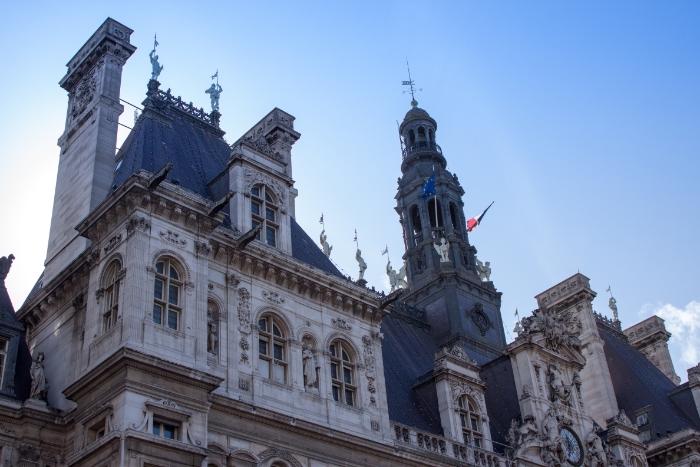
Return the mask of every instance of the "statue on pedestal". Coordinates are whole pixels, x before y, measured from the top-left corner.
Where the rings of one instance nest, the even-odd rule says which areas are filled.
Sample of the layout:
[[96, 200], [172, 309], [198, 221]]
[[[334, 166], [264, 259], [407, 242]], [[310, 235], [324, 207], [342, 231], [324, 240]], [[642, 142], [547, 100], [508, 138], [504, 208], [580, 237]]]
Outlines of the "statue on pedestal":
[[156, 39], [156, 37], [154, 34], [154, 45], [153, 49], [149, 54], [150, 59], [152, 66], [152, 73], [151, 80], [157, 81], [159, 76], [162, 71], [164, 67], [158, 63], [158, 55], [155, 55], [156, 51], [156, 48], [159, 44]]
[[440, 256], [440, 263], [446, 262], [450, 262], [449, 255], [449, 242], [446, 241], [444, 237], [441, 239], [441, 243], [437, 244], [433, 244], [435, 249]]
[[313, 348], [309, 345], [303, 347], [302, 354], [303, 364], [303, 368], [305, 389], [308, 391], [316, 391], [316, 384], [317, 380], [315, 360], [313, 354]]
[[212, 80], [216, 78], [217, 82], [216, 83], [212, 83], [210, 87], [204, 93], [210, 94], [210, 98], [211, 102], [212, 112], [219, 111], [219, 103], [220, 95], [223, 90], [221, 86], [219, 85], [218, 80], [218, 69], [216, 74], [212, 76]]
[[30, 370], [31, 382], [30, 399], [43, 400], [45, 399], [48, 381], [45, 377], [44, 364], [44, 359], [45, 357], [43, 352], [39, 352], [37, 358], [33, 360]]
[[367, 265], [361, 255], [361, 250], [357, 249], [355, 258], [358, 263], [359, 267], [359, 274], [358, 281], [363, 279], [366, 268], [367, 270]]

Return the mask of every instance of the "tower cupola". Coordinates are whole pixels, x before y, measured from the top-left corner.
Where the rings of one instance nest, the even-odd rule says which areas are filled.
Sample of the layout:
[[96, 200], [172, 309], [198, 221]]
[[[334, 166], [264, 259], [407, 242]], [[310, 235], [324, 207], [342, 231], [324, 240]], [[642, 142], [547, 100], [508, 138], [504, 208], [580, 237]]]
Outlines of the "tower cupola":
[[403, 161], [401, 168], [402, 172], [404, 173], [417, 162], [426, 161], [430, 162], [444, 169], [446, 166], [446, 161], [442, 154], [441, 148], [436, 142], [435, 136], [437, 128], [437, 123], [426, 111], [418, 107], [418, 103], [415, 99], [411, 101], [412, 108], [407, 113], [399, 129], [403, 141], [402, 156]]

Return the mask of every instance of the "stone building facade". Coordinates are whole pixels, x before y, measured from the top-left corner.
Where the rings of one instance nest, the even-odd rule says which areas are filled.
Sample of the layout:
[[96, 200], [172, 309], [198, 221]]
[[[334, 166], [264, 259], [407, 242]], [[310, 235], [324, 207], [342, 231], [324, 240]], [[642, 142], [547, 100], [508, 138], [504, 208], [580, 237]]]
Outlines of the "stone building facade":
[[[14, 257], [0, 258], [0, 460], [3, 465], [29, 467], [87, 466], [108, 467], [222, 466], [297, 467], [381, 466], [592, 467], [698, 466], [700, 462], [700, 369], [689, 369], [689, 382], [679, 386], [667, 349], [663, 321], [654, 317], [623, 332], [619, 323], [596, 314], [590, 305], [595, 295], [586, 277], [579, 273], [536, 296], [538, 308], [522, 321], [522, 331], [513, 343], [506, 343], [500, 311], [500, 293], [481, 269], [465, 225], [461, 184], [446, 168], [446, 158], [436, 141], [437, 122], [414, 101], [400, 128], [405, 145], [396, 200], [404, 235], [408, 287], [385, 296], [341, 274], [295, 220], [296, 189], [292, 177], [292, 147], [301, 135], [294, 129], [294, 117], [276, 107], [232, 145], [225, 143], [217, 109], [207, 114], [149, 80], [141, 116], [115, 156], [122, 68], [135, 49], [127, 27], [109, 18], [70, 61], [61, 85], [69, 94], [66, 129], [59, 141], [61, 151], [45, 270], [16, 314], [3, 283]], [[437, 195], [425, 201], [420, 192], [434, 169]]]

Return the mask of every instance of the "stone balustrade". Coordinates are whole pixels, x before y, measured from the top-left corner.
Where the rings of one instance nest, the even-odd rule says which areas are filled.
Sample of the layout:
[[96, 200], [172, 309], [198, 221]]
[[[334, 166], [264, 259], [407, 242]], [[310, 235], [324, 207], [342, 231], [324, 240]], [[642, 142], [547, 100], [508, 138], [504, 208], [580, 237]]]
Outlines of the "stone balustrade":
[[515, 464], [506, 457], [497, 453], [469, 445], [447, 440], [443, 437], [432, 434], [419, 431], [414, 428], [404, 425], [398, 423], [392, 422], [397, 447], [406, 446], [419, 450], [424, 450], [451, 458], [460, 460], [479, 467], [513, 467]]

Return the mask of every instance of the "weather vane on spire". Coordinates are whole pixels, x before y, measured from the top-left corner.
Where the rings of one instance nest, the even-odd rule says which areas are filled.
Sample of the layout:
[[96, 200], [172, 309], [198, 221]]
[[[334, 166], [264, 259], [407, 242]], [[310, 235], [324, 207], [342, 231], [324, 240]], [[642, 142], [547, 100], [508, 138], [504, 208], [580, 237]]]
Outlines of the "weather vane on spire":
[[409, 90], [402, 91], [405, 93], [410, 93], [412, 97], [411, 106], [415, 108], [419, 104], [415, 99], [415, 92], [422, 91], [422, 88], [414, 89], [415, 84], [413, 80], [411, 79], [410, 70], [409, 64], [407, 59], [407, 65], [409, 80], [407, 81], [402, 81], [402, 85], [409, 86]]

